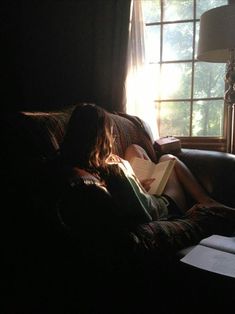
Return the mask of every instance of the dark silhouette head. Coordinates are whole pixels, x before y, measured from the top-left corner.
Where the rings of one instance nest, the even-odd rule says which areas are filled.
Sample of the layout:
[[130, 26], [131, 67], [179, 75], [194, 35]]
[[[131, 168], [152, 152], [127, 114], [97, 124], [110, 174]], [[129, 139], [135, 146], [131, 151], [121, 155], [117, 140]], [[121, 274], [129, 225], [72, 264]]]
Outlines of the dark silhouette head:
[[112, 121], [107, 111], [97, 105], [91, 104], [81, 104], [76, 106], [71, 115], [60, 150], [62, 160], [65, 165], [74, 167], [75, 166], [88, 170], [103, 169], [105, 168], [107, 159], [111, 156], [113, 143], [112, 128]]

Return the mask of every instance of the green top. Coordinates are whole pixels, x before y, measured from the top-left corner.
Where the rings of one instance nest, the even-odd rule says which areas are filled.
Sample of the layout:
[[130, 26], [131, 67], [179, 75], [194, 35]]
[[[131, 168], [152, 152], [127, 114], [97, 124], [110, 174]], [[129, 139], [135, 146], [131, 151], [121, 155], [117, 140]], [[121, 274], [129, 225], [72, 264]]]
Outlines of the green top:
[[[154, 195], [151, 195], [145, 191], [141, 184], [135, 175], [131, 166], [128, 161], [123, 160], [123, 161], [118, 163], [110, 164], [110, 174], [106, 180], [108, 189], [112, 196], [117, 206], [118, 214], [121, 216], [127, 217], [131, 222], [135, 222], [142, 223], [149, 222], [153, 220], [160, 220], [168, 218], [168, 209], [166, 204], [162, 198]], [[116, 172], [111, 170], [115, 168]], [[119, 172], [121, 174], [116, 174]]]

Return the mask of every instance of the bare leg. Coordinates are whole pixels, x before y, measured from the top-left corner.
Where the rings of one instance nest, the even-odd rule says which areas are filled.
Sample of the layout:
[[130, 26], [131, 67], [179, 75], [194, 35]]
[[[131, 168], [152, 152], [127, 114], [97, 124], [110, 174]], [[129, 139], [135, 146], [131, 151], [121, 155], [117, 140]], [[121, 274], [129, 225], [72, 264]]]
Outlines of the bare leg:
[[150, 160], [150, 159], [145, 150], [140, 146], [136, 144], [131, 144], [133, 145], [128, 146], [125, 152], [124, 159], [128, 160], [129, 162], [135, 157], [137, 157], [145, 159]]
[[208, 208], [215, 207], [221, 207], [221, 206], [225, 208], [234, 210], [234, 209], [218, 202], [209, 196], [199, 183], [185, 164], [176, 157], [172, 155], [163, 155], [160, 159], [160, 161], [166, 160], [172, 158], [176, 160], [174, 170], [170, 178], [164, 191], [164, 193], [168, 195], [174, 199], [179, 207], [185, 210], [189, 210], [186, 201], [185, 192], [189, 194], [195, 201], [195, 202], [199, 203], [198, 207], [204, 207]]
[[[189, 208], [186, 197], [186, 193], [188, 193], [196, 203], [199, 203], [198, 207], [204, 207], [208, 208], [213, 207], [221, 207], [233, 210], [235, 209], [224, 205], [216, 201], [210, 197], [198, 182], [186, 165], [182, 162], [174, 155], [167, 154], [160, 157], [160, 161], [171, 159], [176, 159], [175, 166], [165, 188], [164, 193], [173, 199], [181, 210], [187, 211]], [[144, 149], [138, 145], [134, 144], [128, 147], [125, 153], [124, 158], [129, 161], [135, 156], [141, 158], [150, 159]]]
[[[184, 188], [180, 181], [179, 181], [175, 168], [174, 168], [171, 175], [168, 180], [168, 181], [164, 190], [164, 194], [167, 195], [173, 199], [180, 209], [182, 209], [182, 211], [186, 211], [189, 207], [188, 208], [186, 197]], [[160, 158], [160, 162], [161, 161], [167, 160], [172, 157], [170, 157], [165, 155]]]

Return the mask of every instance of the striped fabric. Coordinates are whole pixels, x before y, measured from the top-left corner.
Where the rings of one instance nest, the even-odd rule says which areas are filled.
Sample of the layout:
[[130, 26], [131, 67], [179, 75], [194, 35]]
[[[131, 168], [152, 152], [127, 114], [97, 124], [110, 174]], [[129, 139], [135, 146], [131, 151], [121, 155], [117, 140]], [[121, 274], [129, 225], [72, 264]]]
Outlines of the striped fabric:
[[[19, 126], [25, 128], [25, 135], [31, 138], [33, 142], [37, 143], [38, 147], [43, 158], [50, 157], [59, 147], [64, 135], [68, 121], [75, 106], [72, 105], [65, 109], [56, 111], [46, 112], [21, 112], [16, 122]], [[116, 152], [122, 158], [126, 149], [130, 144], [137, 144], [143, 147], [153, 161], [156, 161], [156, 156], [151, 139], [151, 136], [147, 127], [139, 118], [123, 113], [110, 113], [110, 116], [113, 122], [115, 141], [116, 140]]]
[[235, 229], [235, 220], [233, 221], [228, 217], [217, 214], [217, 209], [198, 209], [196, 204], [186, 213], [186, 215], [180, 219], [160, 221], [155, 221], [145, 224], [140, 225], [132, 231], [133, 249], [138, 252], [152, 252], [156, 253], [159, 251], [165, 251], [175, 253], [179, 250], [189, 246], [197, 244], [200, 240], [213, 234], [219, 234], [227, 236], [231, 235]]

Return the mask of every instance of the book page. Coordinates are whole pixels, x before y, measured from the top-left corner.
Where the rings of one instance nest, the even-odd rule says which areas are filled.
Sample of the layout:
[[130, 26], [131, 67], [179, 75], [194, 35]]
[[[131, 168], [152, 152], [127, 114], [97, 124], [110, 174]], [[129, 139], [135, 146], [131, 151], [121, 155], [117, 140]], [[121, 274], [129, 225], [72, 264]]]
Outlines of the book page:
[[209, 237], [202, 240], [201, 240], [200, 244], [202, 245], [226, 252], [235, 254], [235, 237], [229, 237], [218, 235], [213, 235]]
[[155, 165], [155, 168], [152, 177], [156, 178], [155, 179], [151, 185], [149, 192], [151, 194], [161, 195], [162, 194], [170, 175], [173, 169], [175, 162], [175, 160], [168, 160], [159, 163]]
[[155, 169], [156, 164], [149, 160], [147, 160], [140, 158], [139, 158], [136, 157], [132, 159], [130, 163], [132, 167], [135, 174], [140, 181], [151, 178], [153, 173], [154, 167]]
[[199, 244], [189, 252], [186, 256], [181, 259], [181, 262], [191, 265], [195, 267], [199, 268], [216, 273], [235, 278], [235, 254], [233, 254], [218, 250], [204, 246]]
[[131, 164], [132, 167], [134, 172], [140, 181], [144, 180], [145, 179], [155, 178], [155, 179], [152, 183], [150, 189], [147, 193], [152, 194], [161, 195], [164, 189], [168, 179], [174, 166], [175, 160], [169, 160], [161, 162], [157, 164], [153, 163], [152, 161], [143, 159], [141, 158], [136, 157], [132, 159]]

